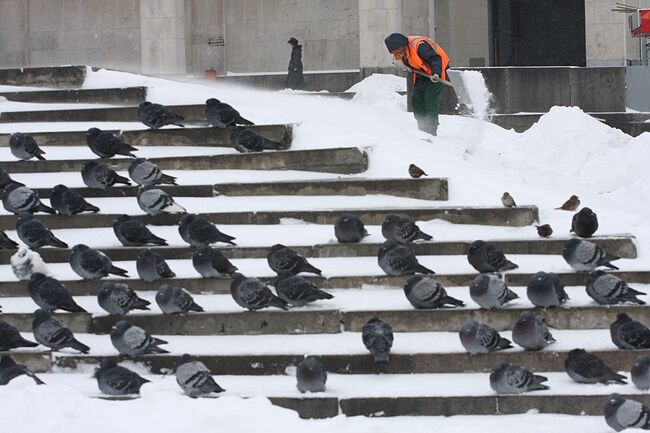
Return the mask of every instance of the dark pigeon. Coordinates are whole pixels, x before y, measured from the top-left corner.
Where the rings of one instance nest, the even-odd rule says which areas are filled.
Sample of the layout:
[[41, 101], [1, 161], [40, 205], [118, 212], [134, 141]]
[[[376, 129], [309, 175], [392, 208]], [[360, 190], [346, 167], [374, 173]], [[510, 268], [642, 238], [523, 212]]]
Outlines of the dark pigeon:
[[279, 275], [295, 275], [303, 272], [321, 275], [321, 270], [310, 264], [304, 257], [293, 250], [281, 244], [275, 244], [270, 249], [267, 255], [267, 260], [269, 267]]
[[627, 283], [615, 275], [607, 273], [601, 270], [597, 270], [590, 273], [586, 286], [586, 291], [589, 296], [601, 305], [611, 305], [628, 302], [644, 306], [645, 302], [636, 297], [640, 295], [645, 295], [645, 293], [630, 288]]
[[159, 289], [156, 294], [155, 300], [162, 312], [166, 314], [187, 313], [191, 311], [201, 312], [205, 310], [195, 302], [190, 294], [184, 289], [168, 284], [163, 284]]
[[7, 211], [14, 214], [42, 212], [52, 214], [56, 214], [55, 210], [43, 204], [36, 193], [28, 187], [20, 185], [16, 183], [10, 183], [0, 193], [0, 197], [2, 198], [3, 206]]
[[512, 338], [514, 342], [523, 348], [528, 351], [538, 351], [543, 349], [556, 341], [551, 334], [547, 326], [543, 320], [537, 318], [529, 312], [523, 312], [520, 317], [514, 325], [512, 331]]
[[81, 174], [84, 183], [88, 188], [104, 190], [107, 188], [116, 184], [120, 184], [131, 185], [130, 181], [125, 177], [119, 175], [111, 168], [108, 165], [94, 161], [87, 161], [82, 165]]
[[231, 294], [236, 303], [242, 307], [252, 311], [270, 307], [280, 308], [284, 310], [288, 309], [287, 303], [283, 300], [273, 294], [271, 290], [266, 285], [256, 278], [248, 278], [239, 273], [233, 273], [231, 277]]
[[308, 357], [299, 364], [296, 371], [297, 388], [301, 393], [312, 392], [324, 392], [326, 388], [327, 374], [326, 368], [321, 362], [314, 358]]
[[485, 324], [479, 323], [474, 320], [468, 320], [462, 327], [459, 332], [461, 343], [468, 353], [472, 354], [487, 353], [502, 350], [513, 347], [508, 339], [501, 337], [497, 331]]
[[584, 271], [591, 272], [601, 265], [612, 269], [618, 270], [619, 268], [611, 264], [612, 261], [620, 259], [619, 257], [609, 254], [601, 247], [589, 241], [573, 238], [566, 241], [562, 253], [563, 258], [574, 270], [579, 272]]
[[192, 256], [192, 263], [196, 271], [204, 278], [209, 278], [227, 276], [231, 275], [239, 269], [235, 266], [218, 250], [209, 246], [205, 246], [198, 249]]
[[388, 240], [378, 249], [378, 263], [380, 267], [387, 275], [392, 276], [411, 275], [416, 273], [425, 274], [435, 274], [435, 272], [425, 267], [419, 263], [415, 255], [406, 247], [393, 240]]
[[20, 160], [28, 160], [35, 157], [40, 160], [46, 160], [43, 156], [45, 153], [38, 145], [31, 134], [25, 133], [13, 133], [9, 139], [9, 145], [11, 153]]
[[90, 128], [87, 132], [86, 141], [91, 151], [101, 158], [111, 158], [117, 155], [135, 157], [135, 155], [131, 152], [138, 151], [138, 149], [126, 143], [120, 138], [109, 132], [102, 131], [97, 128]]
[[40, 273], [33, 273], [28, 284], [28, 288], [29, 294], [36, 304], [44, 310], [53, 311], [58, 309], [70, 312], [86, 312], [86, 310], [79, 306], [74, 300], [66, 287], [54, 278], [46, 276]]
[[481, 307], [487, 309], [498, 308], [507, 303], [520, 297], [516, 293], [510, 290], [504, 281], [497, 276], [492, 274], [479, 274], [474, 279], [470, 285], [470, 297]]
[[487, 243], [481, 240], [477, 240], [471, 244], [467, 254], [467, 259], [470, 265], [472, 265], [479, 273], [498, 272], [502, 272], [510, 270], [517, 269], [519, 266], [508, 260], [502, 252], [496, 248], [493, 244]]
[[68, 347], [85, 354], [89, 353], [90, 348], [74, 338], [72, 331], [63, 322], [51, 317], [47, 311], [40, 309], [34, 312], [33, 331], [35, 339], [41, 344], [55, 350], [59, 350]]
[[619, 313], [615, 322], [610, 325], [610, 335], [613, 343], [620, 349], [629, 350], [646, 349], [650, 348], [650, 329], [645, 325], [640, 322], [634, 320], [624, 313]]
[[642, 390], [646, 390], [650, 389], [650, 357], [646, 356], [639, 356], [636, 360], [630, 371], [631, 380], [636, 387]]
[[564, 285], [558, 275], [554, 273], [548, 273], [541, 271], [535, 274], [531, 279], [527, 287], [527, 296], [533, 305], [544, 308], [551, 307], [555, 307], [561, 305], [570, 298], [564, 289]]
[[146, 354], [160, 354], [169, 352], [157, 346], [168, 343], [166, 341], [153, 337], [143, 329], [139, 327], [131, 325], [128, 321], [123, 320], [118, 322], [113, 326], [110, 334], [111, 342], [120, 354], [125, 355], [134, 356]]
[[606, 422], [611, 428], [618, 432], [631, 428], [637, 429], [650, 430], [650, 410], [644, 405], [634, 400], [626, 399], [615, 393], [609, 396], [603, 407], [603, 411]]
[[100, 361], [99, 368], [95, 371], [94, 376], [97, 380], [98, 387], [103, 394], [110, 395], [128, 395], [139, 394], [141, 386], [151, 381], [143, 378], [136, 373], [126, 368], [117, 365], [117, 362], [113, 359], [107, 358]]
[[387, 240], [393, 240], [400, 243], [406, 243], [413, 242], [417, 240], [431, 241], [433, 237], [421, 231], [414, 221], [407, 218], [403, 218], [396, 215], [388, 215], [383, 223], [381, 228], [382, 234]]
[[18, 243], [9, 238], [4, 231], [0, 230], [0, 249], [15, 249], [18, 247]]
[[188, 354], [184, 354], [181, 359], [181, 363], [176, 370], [176, 375], [177, 383], [181, 388], [189, 397], [194, 398], [202, 397], [214, 393], [224, 392], [225, 390], [218, 385], [214, 379], [210, 370], [201, 362], [195, 359]]
[[33, 379], [37, 385], [41, 385], [45, 383], [23, 365], [15, 363], [13, 359], [8, 355], [0, 355], [0, 385], [7, 385], [12, 380], [20, 376], [25, 375]]
[[151, 282], [166, 278], [174, 278], [176, 275], [169, 267], [161, 255], [149, 249], [141, 253], [136, 260], [136, 266], [137, 272], [141, 279], [147, 282]]
[[84, 279], [89, 280], [101, 279], [111, 274], [124, 277], [128, 277], [128, 271], [112, 265], [112, 261], [107, 255], [100, 251], [89, 247], [83, 244], [78, 244], [73, 247], [70, 254], [69, 262], [73, 271]]
[[390, 352], [394, 339], [392, 327], [375, 316], [365, 324], [362, 329], [362, 340], [365, 346], [371, 353], [375, 363], [378, 367], [383, 368], [388, 367], [390, 360]]
[[297, 275], [278, 276], [275, 280], [275, 287], [278, 297], [293, 307], [300, 307], [315, 301], [320, 300], [332, 299], [333, 295], [321, 290], [313, 284], [302, 277]]
[[565, 364], [565, 369], [568, 375], [575, 381], [579, 383], [585, 383], [589, 384], [596, 383], [601, 383], [605, 384], [614, 383], [625, 384], [626, 377], [615, 372], [601, 359], [595, 355], [587, 352], [583, 349], [573, 349], [568, 354]]
[[137, 203], [142, 210], [149, 215], [153, 216], [168, 213], [186, 213], [186, 210], [181, 206], [176, 203], [171, 195], [153, 185], [146, 185], [139, 188], [137, 194]]
[[215, 127], [223, 129], [238, 125], [252, 125], [254, 123], [242, 117], [238, 111], [228, 104], [220, 101], [214, 98], [211, 98], [206, 101], [206, 117], [209, 125]]
[[125, 246], [142, 246], [150, 244], [156, 245], [167, 246], [168, 244], [165, 239], [163, 239], [153, 234], [144, 223], [130, 216], [122, 214], [113, 222], [113, 230], [118, 240]]
[[132, 310], [150, 310], [149, 306], [150, 302], [144, 299], [139, 298], [135, 291], [126, 284], [122, 283], [104, 282], [98, 293], [98, 303], [102, 309], [113, 315], [126, 315]]
[[430, 277], [414, 276], [409, 278], [404, 287], [404, 292], [409, 302], [417, 309], [431, 309], [442, 308], [446, 306], [464, 306], [465, 304], [459, 300], [449, 296], [444, 288], [436, 279]]
[[232, 146], [241, 153], [257, 152], [261, 152], [264, 150], [281, 150], [285, 148], [284, 144], [267, 139], [259, 134], [253, 129], [241, 126], [233, 126], [231, 130], [230, 138]]
[[46, 224], [35, 218], [30, 214], [24, 213], [18, 216], [16, 227], [17, 234], [23, 243], [33, 249], [37, 249], [47, 245], [60, 248], [68, 248], [68, 244], [55, 237]]
[[578, 213], [574, 214], [572, 221], [572, 226], [570, 231], [574, 233], [578, 236], [585, 238], [591, 237], [597, 231], [598, 227], [598, 221], [597, 216], [590, 208], [586, 207], [581, 209]]
[[500, 363], [491, 368], [490, 381], [490, 386], [497, 394], [518, 394], [533, 391], [550, 389], [542, 383], [548, 380], [546, 377], [534, 374], [528, 370], [520, 366], [509, 363]]
[[212, 223], [203, 218], [193, 214], [186, 214], [179, 220], [179, 233], [184, 241], [194, 247], [201, 247], [220, 242], [232, 245], [237, 245], [232, 241], [236, 238], [222, 232]]
[[0, 319], [0, 352], [8, 351], [12, 349], [23, 347], [35, 347], [39, 344], [27, 340], [22, 337], [19, 332], [15, 327], [8, 323]]
[[140, 104], [137, 110], [138, 120], [150, 128], [157, 129], [167, 125], [174, 125], [184, 127], [180, 122], [185, 119], [181, 116], [173, 113], [169, 111], [162, 105], [145, 101]]
[[143, 158], [137, 158], [132, 161], [128, 169], [128, 172], [131, 179], [139, 185], [157, 185], [162, 184], [177, 185], [176, 181], [176, 177], [164, 174], [157, 165]]
[[87, 202], [78, 191], [70, 190], [66, 185], [59, 184], [54, 187], [50, 196], [50, 202], [53, 208], [61, 215], [69, 216], [84, 212], [99, 212], [99, 208]]
[[7, 185], [11, 184], [15, 184], [19, 186], [24, 186], [24, 184], [16, 181], [11, 178], [10, 176], [4, 169], [0, 168], [0, 189], [4, 189]]
[[362, 221], [356, 216], [349, 214], [341, 214], [337, 219], [334, 226], [335, 236], [340, 243], [356, 243], [361, 242], [361, 240], [369, 235]]

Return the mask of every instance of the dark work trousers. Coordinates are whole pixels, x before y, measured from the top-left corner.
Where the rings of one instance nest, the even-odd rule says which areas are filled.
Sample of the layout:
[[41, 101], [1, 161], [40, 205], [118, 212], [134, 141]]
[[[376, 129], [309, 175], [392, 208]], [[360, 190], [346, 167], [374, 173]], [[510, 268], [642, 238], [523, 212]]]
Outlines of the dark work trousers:
[[429, 83], [418, 84], [414, 87], [411, 101], [414, 115], [417, 121], [419, 129], [436, 136], [439, 122], [439, 112], [441, 97], [444, 85], [440, 83], [427, 82]]

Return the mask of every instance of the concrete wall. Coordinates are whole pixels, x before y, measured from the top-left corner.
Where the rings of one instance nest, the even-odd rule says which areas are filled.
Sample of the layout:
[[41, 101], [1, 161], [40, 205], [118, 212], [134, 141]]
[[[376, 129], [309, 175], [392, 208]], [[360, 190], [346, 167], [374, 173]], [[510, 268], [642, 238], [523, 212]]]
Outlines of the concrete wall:
[[489, 66], [489, 33], [488, 0], [435, 0], [435, 16], [437, 39], [450, 56], [453, 66], [461, 67], [468, 66], [479, 66], [476, 62], [484, 61], [485, 66]]
[[225, 38], [224, 5], [224, 0], [191, 0], [186, 3], [186, 26], [187, 33], [186, 48], [186, 64], [188, 73], [201, 74], [210, 69], [216, 70], [220, 74], [225, 74], [226, 70], [226, 50], [225, 45], [219, 45], [213, 40], [213, 45], [209, 45], [209, 38]]
[[186, 22], [185, 17], [185, 0], [140, 0], [140, 7], [138, 12], [142, 47], [141, 54], [141, 67], [143, 73], [156, 74], [180, 74], [185, 73], [186, 62], [185, 55], [185, 42], [186, 38], [185, 29]]
[[627, 87], [626, 102], [627, 106], [635, 110], [645, 112], [650, 112], [650, 67], [633, 66], [626, 68], [626, 81]]

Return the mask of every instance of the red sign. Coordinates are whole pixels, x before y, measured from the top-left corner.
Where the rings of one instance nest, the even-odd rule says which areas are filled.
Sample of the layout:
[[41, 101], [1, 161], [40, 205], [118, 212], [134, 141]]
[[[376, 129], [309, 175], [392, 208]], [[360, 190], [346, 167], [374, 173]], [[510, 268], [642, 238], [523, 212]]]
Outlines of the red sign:
[[637, 12], [638, 15], [634, 14], [630, 17], [631, 32], [633, 37], [650, 36], [650, 9], [642, 9]]

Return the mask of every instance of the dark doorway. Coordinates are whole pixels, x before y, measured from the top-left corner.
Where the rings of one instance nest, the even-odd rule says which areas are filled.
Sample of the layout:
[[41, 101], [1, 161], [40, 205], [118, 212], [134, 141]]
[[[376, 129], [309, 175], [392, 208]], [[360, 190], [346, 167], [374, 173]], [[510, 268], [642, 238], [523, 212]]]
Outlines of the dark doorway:
[[493, 66], [586, 66], [585, 37], [585, 0], [490, 0], [490, 15], [491, 57]]

